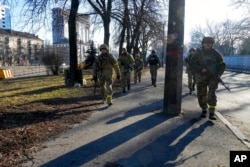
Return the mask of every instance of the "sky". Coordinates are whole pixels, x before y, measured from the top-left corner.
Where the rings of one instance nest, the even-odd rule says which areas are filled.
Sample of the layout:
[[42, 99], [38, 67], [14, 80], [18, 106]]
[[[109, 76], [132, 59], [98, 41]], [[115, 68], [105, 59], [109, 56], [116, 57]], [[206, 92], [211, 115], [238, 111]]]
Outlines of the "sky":
[[241, 11], [236, 9], [231, 4], [230, 6], [231, 2], [230, 0], [186, 0], [185, 3], [185, 34], [184, 41], [186, 42], [190, 41], [190, 33], [192, 29], [198, 26], [205, 27], [207, 21], [218, 23], [216, 22], [221, 22], [226, 19], [235, 20], [239, 20], [242, 16], [242, 15]]
[[[220, 22], [226, 19], [229, 19], [236, 20], [241, 18], [241, 14], [239, 10], [234, 9], [234, 7], [230, 6], [231, 2], [231, 0], [185, 0], [185, 33], [184, 42], [187, 43], [190, 41], [190, 34], [191, 30], [198, 26], [204, 27], [207, 21], [212, 22]], [[41, 39], [46, 40], [52, 40], [52, 35], [49, 31], [49, 29], [44, 29], [38, 33], [37, 34]], [[20, 10], [20, 8], [15, 8], [15, 12], [13, 12], [13, 19], [12, 21], [13, 29], [16, 30], [15, 27], [18, 27], [19, 23], [19, 19], [18, 10]], [[95, 42], [98, 39], [94, 39]], [[19, 1], [20, 2], [23, 0]]]

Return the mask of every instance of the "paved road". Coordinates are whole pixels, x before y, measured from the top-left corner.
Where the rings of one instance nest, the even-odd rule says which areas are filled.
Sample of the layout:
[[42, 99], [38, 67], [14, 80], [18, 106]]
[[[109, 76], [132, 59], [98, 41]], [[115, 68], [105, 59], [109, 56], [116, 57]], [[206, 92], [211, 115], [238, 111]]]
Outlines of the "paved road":
[[249, 101], [250, 97], [250, 74], [231, 72], [226, 72], [223, 76], [224, 81], [230, 86], [231, 90], [231, 92], [226, 91], [220, 84], [220, 86], [217, 95], [218, 93], [218, 105], [217, 110], [233, 125], [242, 132], [248, 142], [250, 142], [250, 105]]
[[[45, 149], [37, 153], [33, 160], [21, 165], [24, 167], [30, 166], [59, 167], [80, 166], [87, 167], [118, 166], [128, 167], [155, 166], [160, 167], [164, 166], [169, 167], [179, 166], [188, 167], [198, 167], [229, 166], [229, 152], [232, 150], [249, 150], [246, 144], [239, 140], [235, 134], [229, 129], [220, 118], [215, 121], [211, 121], [207, 118], [203, 119], [201, 118], [196, 96], [187, 94], [188, 90], [186, 84], [187, 82], [185, 74], [183, 81], [182, 112], [181, 116], [171, 117], [162, 112], [163, 100], [164, 78], [164, 69], [160, 69], [157, 88], [151, 87], [149, 75], [144, 75], [140, 84], [132, 85], [132, 90], [128, 93], [115, 95], [114, 104], [109, 108], [105, 105], [98, 106], [96, 110], [89, 120], [77, 125], [72, 129], [52, 140], [44, 143]], [[221, 98], [225, 96], [229, 98], [228, 93], [220, 88], [218, 96]], [[226, 112], [227, 104], [220, 102], [220, 111]]]

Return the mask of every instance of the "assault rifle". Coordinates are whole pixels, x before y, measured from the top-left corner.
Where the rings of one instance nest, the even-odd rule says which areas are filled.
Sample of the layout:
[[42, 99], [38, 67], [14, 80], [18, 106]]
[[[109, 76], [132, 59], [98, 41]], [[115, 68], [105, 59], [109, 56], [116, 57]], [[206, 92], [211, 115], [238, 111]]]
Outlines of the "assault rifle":
[[228, 91], [231, 91], [229, 87], [229, 85], [228, 87], [220, 77], [218, 81], [218, 82], [222, 84]]
[[96, 80], [95, 81], [93, 77], [91, 80], [94, 81], [94, 97], [96, 95], [97, 87], [99, 86], [98, 83], [98, 79]]

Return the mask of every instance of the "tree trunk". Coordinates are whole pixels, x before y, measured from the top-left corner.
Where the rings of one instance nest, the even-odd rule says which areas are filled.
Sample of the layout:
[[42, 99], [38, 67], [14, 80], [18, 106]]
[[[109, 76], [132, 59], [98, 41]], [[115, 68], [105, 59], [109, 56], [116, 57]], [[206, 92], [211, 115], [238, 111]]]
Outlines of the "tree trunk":
[[124, 40], [125, 42], [125, 38], [126, 30], [129, 24], [128, 19], [129, 21], [129, 15], [128, 4], [128, 0], [123, 0], [124, 6], [124, 12], [123, 21], [122, 25], [123, 25], [121, 32], [119, 46], [119, 54], [120, 56], [122, 51]]
[[105, 44], [109, 45], [110, 31], [110, 19], [106, 18], [108, 19], [104, 19], [104, 44]]
[[75, 0], [71, 1], [71, 6], [69, 18], [68, 24], [69, 26], [69, 40], [70, 58], [70, 75], [69, 80], [70, 78], [69, 86], [73, 86], [75, 82], [76, 84], [77, 78], [77, 40], [76, 23], [77, 13], [79, 5], [79, 0]]

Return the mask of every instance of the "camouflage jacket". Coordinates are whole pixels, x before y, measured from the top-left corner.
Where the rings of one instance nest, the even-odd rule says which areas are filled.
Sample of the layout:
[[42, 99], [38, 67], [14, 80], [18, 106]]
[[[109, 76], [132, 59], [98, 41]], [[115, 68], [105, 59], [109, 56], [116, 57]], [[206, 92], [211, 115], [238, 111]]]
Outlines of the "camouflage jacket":
[[113, 69], [115, 70], [116, 74], [116, 75], [120, 75], [120, 71], [117, 60], [116, 60], [112, 54], [100, 54], [96, 59], [95, 64], [94, 62], [93, 73], [94, 78], [95, 76], [99, 78], [100, 79], [107, 79], [112, 78], [113, 73]]
[[143, 69], [144, 65], [143, 60], [141, 59], [136, 58], [135, 60], [134, 69], [136, 71], [141, 71]]
[[207, 50], [202, 49], [197, 50], [196, 54], [191, 58], [189, 65], [192, 72], [196, 74], [201, 74], [202, 69], [207, 69], [208, 72], [204, 75], [213, 76], [215, 76], [222, 75], [226, 67], [226, 65], [221, 54], [216, 50], [212, 48], [213, 49]]
[[119, 56], [118, 61], [120, 69], [122, 73], [127, 72], [131, 72], [129, 71], [133, 70], [135, 60], [134, 59], [131, 55], [127, 53], [123, 53], [123, 54]]

